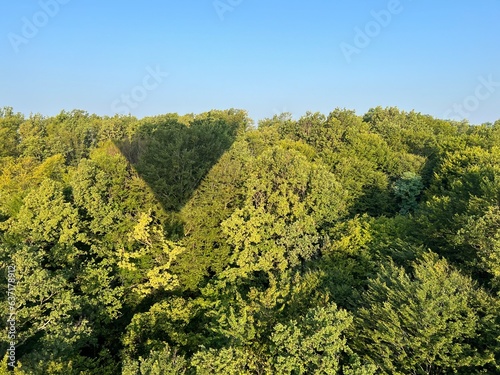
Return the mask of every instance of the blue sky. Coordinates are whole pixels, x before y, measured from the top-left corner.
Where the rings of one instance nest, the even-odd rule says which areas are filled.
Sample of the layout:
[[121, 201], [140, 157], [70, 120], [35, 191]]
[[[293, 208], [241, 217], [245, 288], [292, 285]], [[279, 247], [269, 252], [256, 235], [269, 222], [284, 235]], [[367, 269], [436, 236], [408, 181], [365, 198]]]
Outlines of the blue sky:
[[298, 117], [308, 111], [328, 113], [336, 107], [354, 109], [359, 115], [376, 106], [395, 106], [436, 116], [458, 119], [466, 118], [475, 123], [500, 120], [500, 0], [457, 0], [453, 1], [407, 0], [373, 1], [295, 0], [179, 0], [175, 1], [19, 0], [1, 2], [0, 10], [0, 106], [12, 106], [17, 112], [53, 115], [63, 110], [81, 109], [101, 115], [129, 112], [139, 117], [170, 112], [197, 113], [213, 109], [239, 108], [247, 110], [255, 121], [286, 111]]

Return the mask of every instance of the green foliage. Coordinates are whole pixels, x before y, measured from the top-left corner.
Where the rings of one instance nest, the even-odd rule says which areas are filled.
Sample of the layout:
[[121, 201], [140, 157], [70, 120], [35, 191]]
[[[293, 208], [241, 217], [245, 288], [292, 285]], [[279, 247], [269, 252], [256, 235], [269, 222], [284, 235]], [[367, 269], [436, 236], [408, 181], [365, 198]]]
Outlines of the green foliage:
[[196, 353], [193, 357], [192, 363], [196, 370], [196, 374], [205, 375], [213, 374], [230, 375], [242, 375], [267, 374], [271, 374], [271, 368], [260, 355], [260, 353], [253, 353], [250, 349], [246, 348], [231, 347], [218, 350], [212, 349]]
[[417, 207], [417, 199], [421, 192], [423, 188], [422, 180], [421, 177], [411, 172], [405, 172], [401, 178], [394, 184], [394, 192], [396, 197], [399, 198], [401, 203], [400, 214], [404, 215], [414, 211]]
[[278, 273], [297, 266], [303, 261], [311, 258], [318, 252], [322, 229], [331, 225], [343, 215], [345, 211], [347, 194], [335, 178], [323, 165], [310, 163], [304, 155], [296, 151], [275, 147], [259, 156], [247, 181], [247, 194], [243, 208], [236, 210], [229, 219], [221, 224], [229, 242], [234, 248], [231, 260], [237, 267], [226, 272], [227, 277], [248, 277], [252, 272]]
[[197, 332], [189, 332], [188, 325], [191, 321], [197, 312], [197, 306], [192, 302], [179, 297], [171, 297], [168, 299], [154, 304], [148, 311], [136, 313], [127, 327], [123, 339], [124, 349], [127, 356], [131, 358], [137, 358], [146, 354], [153, 350], [158, 350], [162, 348], [166, 342], [172, 343], [178, 347], [186, 347], [196, 340]]
[[[71, 246], [77, 242], [86, 242], [85, 236], [82, 232], [78, 211], [70, 202], [67, 202], [63, 192], [63, 185], [46, 178], [39, 187], [28, 194], [23, 201], [23, 205], [10, 228], [11, 233], [18, 234], [28, 244], [34, 244], [42, 246], [51, 246], [54, 253], [57, 253], [59, 247]], [[54, 263], [71, 264], [71, 259], [57, 259]], [[77, 256], [77, 254], [72, 254], [72, 256]]]
[[352, 356], [354, 363], [342, 365], [353, 354], [346, 342], [344, 333], [352, 322], [352, 317], [345, 311], [339, 309], [333, 304], [326, 307], [310, 309], [301, 319], [276, 324], [272, 331], [269, 347], [258, 350], [248, 346], [203, 350], [195, 354], [192, 362], [198, 374], [280, 374], [338, 374], [341, 368], [346, 373], [367, 374], [375, 374], [375, 367], [371, 365], [361, 365], [360, 361], [355, 361], [356, 357]]
[[334, 304], [326, 308], [319, 308], [308, 311], [306, 315], [298, 321], [290, 321], [287, 325], [279, 324], [275, 327], [271, 339], [275, 346], [272, 361], [274, 365], [275, 373], [286, 374], [336, 374], [340, 368], [339, 360], [342, 352], [346, 351], [347, 347], [343, 332], [352, 324], [352, 319], [346, 311], [338, 310]]
[[179, 277], [180, 283], [182, 288], [194, 290], [205, 279], [212, 275], [222, 272], [229, 262], [230, 250], [221, 226], [222, 222], [228, 219], [235, 210], [240, 207], [244, 199], [245, 191], [244, 183], [247, 176], [247, 164], [251, 158], [246, 139], [238, 139], [228, 151], [219, 160], [208, 173], [187, 204], [183, 207], [181, 214], [184, 224], [185, 237], [182, 241], [186, 250], [179, 256], [174, 268]]
[[151, 210], [158, 216], [162, 215], [162, 208], [155, 199], [151, 191], [119, 152], [118, 148], [108, 141], [100, 148], [93, 150], [89, 159], [82, 159], [71, 176], [72, 195], [75, 203], [88, 219], [89, 223], [89, 230], [96, 236], [102, 236], [108, 241], [116, 245], [124, 242], [127, 233], [131, 231], [136, 223], [135, 217], [139, 216], [139, 212]]
[[18, 147], [20, 140], [18, 133], [19, 127], [24, 120], [24, 117], [19, 113], [15, 114], [11, 107], [6, 107], [2, 109], [0, 107], [0, 159], [4, 157], [15, 157], [19, 155]]
[[497, 205], [488, 208], [485, 214], [479, 217], [472, 216], [464, 227], [458, 232], [457, 241], [460, 244], [466, 244], [474, 249], [477, 255], [477, 267], [488, 274], [491, 278], [493, 286], [500, 292], [500, 209]]
[[[391, 374], [492, 374], [500, 372], [500, 147], [500, 123], [469, 126], [395, 108], [372, 108], [363, 117], [339, 107], [327, 115], [309, 112], [296, 121], [289, 113], [262, 120], [256, 129], [245, 111], [234, 109], [187, 115], [168, 114], [140, 119], [130, 116], [101, 117], [77, 110], [48, 117], [36, 114], [25, 117], [6, 107], [0, 110], [0, 292], [7, 297], [14, 287], [7, 268], [15, 266], [16, 354], [17, 369], [11, 372], [3, 358], [0, 374], [122, 375], [199, 374], [333, 374], [356, 375]], [[0, 348], [2, 356], [10, 344], [7, 330], [2, 330]], [[0, 310], [10, 312], [9, 299], [0, 299]]]
[[428, 246], [435, 249], [439, 253], [462, 267], [468, 267], [476, 262], [476, 251], [469, 246], [460, 246], [457, 240], [457, 234], [468, 222], [471, 217], [479, 217], [485, 214], [489, 207], [498, 205], [498, 197], [500, 193], [500, 148], [494, 147], [490, 150], [477, 147], [464, 147], [456, 151], [444, 153], [434, 172], [434, 177], [429, 188], [424, 194], [425, 198], [417, 219], [421, 232], [422, 241]]
[[137, 361], [125, 361], [123, 368], [122, 375], [182, 375], [187, 373], [188, 365], [184, 357], [177, 354], [175, 350], [171, 350], [167, 344], [163, 349], [158, 351], [152, 351], [147, 358], [141, 358]]
[[[185, 204], [210, 168], [234, 142], [237, 133], [245, 129], [249, 125], [244, 111], [232, 111], [224, 112], [215, 111], [195, 117], [187, 126], [176, 117], [166, 118], [164, 122], [153, 119], [144, 119], [131, 144], [137, 151], [137, 155], [131, 155], [130, 161], [134, 162], [139, 173], [152, 189], [158, 199], [166, 210], [178, 210]], [[159, 168], [160, 165], [168, 168]]]
[[413, 263], [413, 271], [410, 276], [402, 269], [391, 265], [384, 267], [378, 277], [372, 280], [364, 297], [365, 307], [358, 310], [358, 321], [357, 348], [364, 356], [389, 374], [429, 374], [455, 372], [470, 373], [472, 368], [477, 368], [495, 362], [491, 348], [483, 348], [476, 346], [481, 340], [481, 331], [485, 322], [483, 317], [474, 310], [478, 295], [485, 292], [477, 290], [472, 281], [451, 268], [446, 261], [431, 253], [426, 253], [420, 261]]

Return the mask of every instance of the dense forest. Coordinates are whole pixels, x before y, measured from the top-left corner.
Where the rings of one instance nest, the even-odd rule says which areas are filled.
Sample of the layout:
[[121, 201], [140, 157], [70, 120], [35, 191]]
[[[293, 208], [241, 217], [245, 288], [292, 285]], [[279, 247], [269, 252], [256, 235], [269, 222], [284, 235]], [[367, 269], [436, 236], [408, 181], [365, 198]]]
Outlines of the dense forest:
[[245, 111], [235, 109], [187, 115], [168, 114], [138, 119], [131, 116], [102, 117], [77, 110], [50, 117], [34, 114], [27, 117], [7, 107], [0, 110], [0, 302], [3, 320], [0, 374], [72, 375], [255, 374], [333, 374], [356, 375], [387, 374], [500, 374], [500, 122], [478, 125], [443, 120], [414, 112], [377, 107], [360, 116], [348, 109], [335, 109], [330, 114], [308, 113], [298, 120], [285, 113], [254, 124]]

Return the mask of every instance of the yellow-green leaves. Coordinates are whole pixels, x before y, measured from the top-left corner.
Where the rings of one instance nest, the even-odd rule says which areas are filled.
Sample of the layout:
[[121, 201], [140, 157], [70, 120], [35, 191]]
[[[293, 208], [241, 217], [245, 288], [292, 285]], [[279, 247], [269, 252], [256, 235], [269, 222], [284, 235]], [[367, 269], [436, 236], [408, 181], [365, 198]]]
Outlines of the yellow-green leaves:
[[79, 219], [78, 211], [71, 203], [66, 201], [63, 192], [63, 185], [46, 178], [36, 190], [34, 190], [24, 199], [24, 203], [18, 215], [12, 225], [11, 232], [21, 234], [27, 244], [37, 244], [70, 246], [77, 242], [86, 242], [86, 237], [82, 230], [82, 224]]
[[[183, 251], [182, 247], [166, 239], [163, 232], [159, 226], [153, 223], [153, 219], [150, 212], [148, 213], [141, 213], [137, 222], [129, 236], [129, 242], [131, 242], [133, 250], [120, 250], [120, 260], [118, 264], [119, 267], [129, 271], [137, 271], [141, 273], [142, 277], [139, 283], [131, 289], [142, 298], [156, 290], [171, 290], [178, 286], [177, 277], [170, 272], [171, 264], [176, 258]], [[141, 265], [145, 260], [149, 266], [147, 269], [142, 269]]]
[[345, 212], [347, 194], [334, 177], [324, 166], [311, 163], [302, 153], [291, 149], [286, 149], [278, 146], [270, 149], [257, 158], [253, 165], [253, 170], [246, 183], [247, 195], [243, 208], [236, 210], [229, 219], [222, 223], [223, 230], [234, 249], [232, 260], [239, 271], [233, 271], [243, 276], [257, 271], [272, 272], [281, 272], [297, 266], [303, 261], [312, 258], [319, 249], [321, 228], [331, 225]]

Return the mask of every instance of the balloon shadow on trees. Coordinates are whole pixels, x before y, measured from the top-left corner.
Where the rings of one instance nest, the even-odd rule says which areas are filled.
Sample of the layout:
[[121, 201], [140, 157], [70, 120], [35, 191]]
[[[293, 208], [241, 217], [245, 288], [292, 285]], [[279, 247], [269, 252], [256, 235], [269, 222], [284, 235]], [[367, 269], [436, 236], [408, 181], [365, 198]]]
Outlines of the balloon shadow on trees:
[[[175, 215], [189, 200], [196, 189], [210, 169], [217, 163], [220, 158], [231, 146], [235, 140], [239, 130], [246, 127], [246, 114], [239, 111], [230, 110], [212, 112], [188, 119], [172, 115], [159, 116], [142, 120], [131, 138], [114, 142], [122, 154], [134, 168], [142, 179], [146, 182], [165, 211]], [[172, 236], [182, 235], [182, 225], [174, 220], [166, 230]]]

